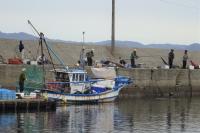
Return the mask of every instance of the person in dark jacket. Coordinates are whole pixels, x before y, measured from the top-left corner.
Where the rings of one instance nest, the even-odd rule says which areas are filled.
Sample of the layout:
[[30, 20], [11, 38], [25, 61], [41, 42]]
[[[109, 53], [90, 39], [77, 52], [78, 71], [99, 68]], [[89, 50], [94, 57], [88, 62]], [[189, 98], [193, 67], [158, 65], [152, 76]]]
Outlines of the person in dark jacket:
[[93, 58], [94, 55], [93, 50], [92, 50], [87, 53], [86, 54], [88, 66], [92, 66], [93, 62], [92, 56]]
[[181, 68], [186, 69], [187, 62], [188, 58], [187, 50], [184, 51], [183, 60], [183, 67]]
[[171, 69], [173, 65], [173, 60], [175, 56], [174, 55], [174, 50], [172, 48], [168, 55], [168, 60], [169, 68]]
[[21, 54], [21, 58], [24, 59], [24, 45], [20, 39], [19, 47], [19, 51]]
[[135, 59], [139, 58], [138, 57], [136, 53], [136, 49], [135, 48], [131, 54], [131, 67], [134, 68], [136, 67], [135, 63]]
[[21, 94], [24, 90], [24, 82], [26, 79], [25, 74], [25, 70], [27, 69], [23, 68], [22, 71], [22, 72], [19, 77], [19, 87]]

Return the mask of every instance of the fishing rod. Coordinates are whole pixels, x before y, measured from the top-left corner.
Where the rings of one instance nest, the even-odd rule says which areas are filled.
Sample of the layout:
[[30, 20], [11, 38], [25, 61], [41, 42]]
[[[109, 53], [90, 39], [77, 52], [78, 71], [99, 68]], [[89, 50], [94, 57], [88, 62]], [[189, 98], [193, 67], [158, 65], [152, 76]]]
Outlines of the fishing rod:
[[[154, 56], [137, 56], [136, 59], [141, 58], [147, 58], [160, 57], [160, 55], [156, 55]], [[127, 60], [131, 60], [131, 58], [122, 58], [120, 59]], [[116, 59], [116, 58], [115, 57], [115, 59]]]

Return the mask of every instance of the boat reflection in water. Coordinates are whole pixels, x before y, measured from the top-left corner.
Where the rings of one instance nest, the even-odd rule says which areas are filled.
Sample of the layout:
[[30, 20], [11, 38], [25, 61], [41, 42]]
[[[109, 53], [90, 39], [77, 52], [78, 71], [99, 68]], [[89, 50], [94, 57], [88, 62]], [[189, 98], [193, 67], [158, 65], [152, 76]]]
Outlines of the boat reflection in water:
[[28, 113], [30, 112], [20, 113], [8, 113], [0, 114], [0, 132], [55, 132], [59, 133], [68, 132], [95, 132], [99, 133], [116, 132], [142, 132], [146, 133], [153, 132], [160, 132], [164, 133], [173, 132], [200, 132], [200, 127], [199, 129], [200, 121], [200, 98], [195, 98], [191, 99], [121, 99], [115, 103], [96, 104], [90, 105], [70, 105], [63, 107], [57, 107], [57, 110], [53, 112], [36, 112]]

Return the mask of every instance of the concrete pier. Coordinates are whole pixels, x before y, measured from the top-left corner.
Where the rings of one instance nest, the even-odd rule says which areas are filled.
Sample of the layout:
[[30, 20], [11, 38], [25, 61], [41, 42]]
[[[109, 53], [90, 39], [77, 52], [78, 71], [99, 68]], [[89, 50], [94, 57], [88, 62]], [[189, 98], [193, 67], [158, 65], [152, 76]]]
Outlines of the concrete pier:
[[[182, 96], [180, 97], [200, 96], [200, 69], [191, 70], [187, 69], [144, 69], [140, 68], [132, 69], [117, 68], [116, 70], [118, 75], [128, 76], [134, 79], [134, 84], [131, 85], [121, 91], [121, 96], [142, 97], [165, 97], [172, 96], [177, 97]], [[15, 87], [13, 87], [17, 85], [18, 78], [21, 72], [22, 67], [25, 67], [22, 65], [0, 65], [0, 85], [1, 85], [6, 88], [11, 88], [15, 89]], [[47, 72], [46, 76], [47, 80], [51, 80], [53, 77], [53, 75]], [[47, 69], [51, 69], [49, 68], [47, 67]], [[89, 70], [88, 73], [90, 74]]]
[[13, 111], [11, 112], [15, 111], [14, 112], [22, 110], [24, 111], [25, 110], [29, 111], [34, 110], [55, 110], [56, 108], [56, 102], [52, 101], [47, 101], [40, 99], [15, 99], [17, 100], [5, 101], [0, 101], [0, 112], [8, 112]]

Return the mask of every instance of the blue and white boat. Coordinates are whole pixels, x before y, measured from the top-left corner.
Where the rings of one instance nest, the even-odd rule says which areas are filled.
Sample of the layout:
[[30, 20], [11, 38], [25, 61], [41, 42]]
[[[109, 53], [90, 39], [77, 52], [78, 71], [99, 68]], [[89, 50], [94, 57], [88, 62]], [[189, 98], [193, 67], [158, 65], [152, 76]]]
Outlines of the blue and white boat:
[[[45, 96], [49, 98], [50, 99], [58, 100], [62, 100], [68, 102], [74, 102], [78, 103], [83, 102], [91, 103], [96, 102], [109, 102], [113, 101], [118, 97], [120, 90], [132, 82], [130, 78], [122, 76], [117, 76], [111, 79], [107, 79], [103, 78], [93, 79], [89, 78], [86, 71], [85, 70], [77, 69], [65, 70], [67, 69], [56, 69], [55, 71], [54, 69], [55, 77], [55, 81], [53, 82], [48, 82], [48, 91], [46, 91]], [[99, 68], [95, 68], [96, 70]], [[102, 74], [101, 70], [100, 73]], [[102, 68], [105, 69], [107, 68]]]
[[[61, 69], [55, 69], [51, 72], [54, 72], [55, 76], [55, 80], [51, 82], [45, 82], [45, 76], [43, 81], [44, 85], [45, 89], [41, 89], [45, 92], [41, 93], [46, 97], [50, 99], [61, 100], [68, 102], [108, 102], [113, 101], [118, 97], [120, 90], [126, 86], [131, 83], [131, 82], [130, 78], [121, 76], [116, 76], [116, 73], [114, 68], [102, 67], [104, 68], [94, 68], [93, 72], [96, 77], [97, 78], [90, 78], [87, 74], [87, 73], [82, 66], [82, 69], [78, 68], [74, 69], [68, 69], [68, 68], [62, 60], [54, 51], [50, 46], [45, 39], [44, 35], [41, 31], [40, 34], [28, 19], [28, 22], [37, 33], [40, 38], [39, 43], [41, 47], [41, 52], [42, 62], [44, 58], [43, 51], [43, 41], [47, 49], [51, 60], [52, 60], [51, 53], [60, 63], [65, 68]], [[43, 72], [44, 70], [44, 63], [42, 63], [43, 67]], [[84, 54], [82, 51], [82, 58]], [[81, 60], [84, 58], [80, 59]]]

